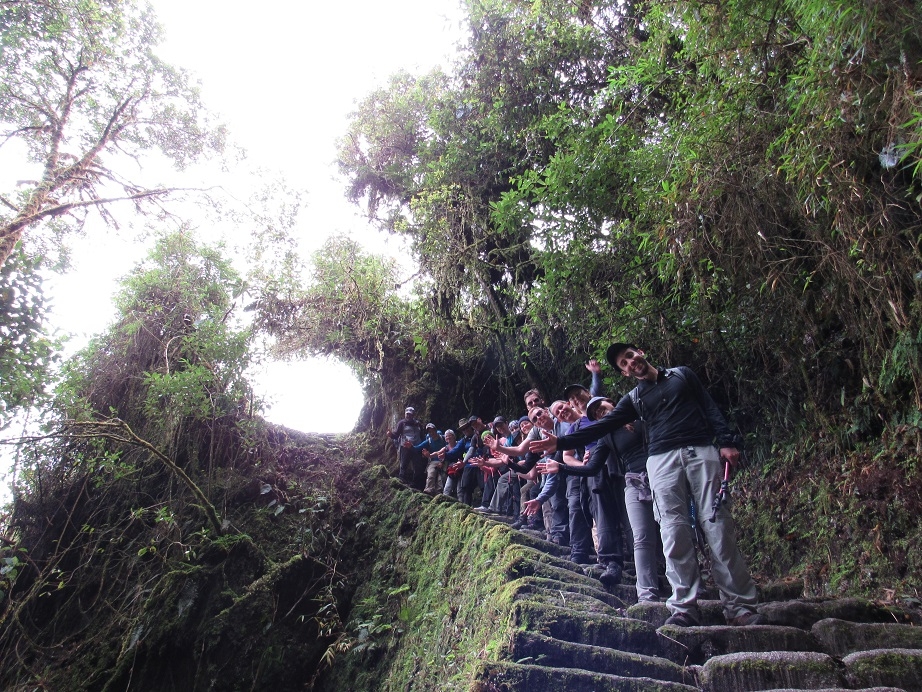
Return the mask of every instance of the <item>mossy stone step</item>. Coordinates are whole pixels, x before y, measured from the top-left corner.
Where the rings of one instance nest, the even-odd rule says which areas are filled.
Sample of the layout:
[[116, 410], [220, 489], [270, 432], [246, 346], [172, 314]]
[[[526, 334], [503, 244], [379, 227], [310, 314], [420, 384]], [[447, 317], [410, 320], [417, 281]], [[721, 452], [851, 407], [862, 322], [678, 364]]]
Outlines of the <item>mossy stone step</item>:
[[742, 651], [751, 652], [793, 651], [824, 652], [822, 646], [810, 633], [798, 628], [775, 626], [730, 626], [724, 624], [715, 626], [681, 627], [666, 625], [657, 630], [661, 640], [661, 655], [681, 665], [701, 664], [713, 657]]
[[853, 653], [841, 659], [846, 669], [846, 679], [850, 687], [891, 686], [910, 692], [922, 692], [922, 650], [914, 649], [879, 649]]
[[573, 690], [599, 692], [698, 692], [698, 688], [680, 683], [664, 681], [641, 677], [629, 677], [570, 669], [564, 669], [506, 662], [486, 662], [479, 665], [470, 688], [471, 692], [523, 691], [540, 692], [560, 692]]
[[[627, 616], [649, 622], [658, 627], [663, 625], [671, 614], [665, 602], [646, 602], [646, 603], [631, 605], [627, 611]], [[714, 600], [698, 600], [698, 606], [701, 617], [700, 626], [721, 626], [726, 624], [722, 602]]]
[[627, 617], [644, 621], [658, 627], [664, 624], [669, 615], [668, 607], [662, 602], [656, 602], [646, 601], [635, 603], [629, 606], [626, 611]]
[[514, 546], [504, 552], [502, 559], [494, 563], [498, 568], [503, 569], [510, 580], [528, 576], [541, 577], [560, 581], [585, 584], [589, 586], [600, 585], [600, 582], [587, 576], [571, 562], [541, 554], [537, 551], [524, 547]]
[[[597, 582], [593, 584], [576, 583], [541, 577], [528, 576], [511, 581], [503, 589], [509, 589], [515, 598], [523, 596], [527, 599], [532, 595], [550, 597], [552, 604], [570, 608], [573, 595], [591, 598], [608, 606], [611, 610], [624, 609], [629, 605], [613, 594], [607, 591]], [[608, 612], [604, 608], [598, 612]]]
[[648, 677], [654, 679], [687, 684], [693, 681], [685, 668], [663, 658], [614, 650], [610, 648], [567, 642], [536, 633], [520, 631], [514, 634], [510, 642], [507, 654], [504, 658], [520, 663], [529, 663], [556, 668], [573, 668], [628, 677]]
[[607, 615], [618, 618], [622, 613], [599, 600], [580, 593], [560, 593], [538, 592], [529, 594], [521, 591], [515, 597], [515, 602], [526, 602], [549, 607], [564, 607], [578, 613], [595, 613]]
[[810, 690], [842, 687], [845, 682], [836, 661], [825, 653], [773, 651], [769, 652], [741, 652], [712, 657], [699, 670], [700, 688], [706, 692], [746, 692], [789, 688]]
[[514, 543], [527, 546], [564, 559], [569, 557], [570, 553], [570, 548], [549, 542], [535, 532], [510, 529], [511, 539]]
[[762, 692], [907, 692], [901, 687], [863, 687], [857, 690], [850, 687], [825, 687], [820, 690], [805, 690], [801, 688], [786, 687], [782, 689], [766, 690]]
[[820, 600], [800, 599], [767, 603], [759, 605], [759, 611], [766, 619], [769, 624], [791, 626], [809, 630], [817, 621], [832, 618], [854, 622], [895, 622], [912, 623], [912, 614], [899, 608], [885, 607], [864, 599], [854, 598]]
[[780, 581], [771, 582], [764, 584], [756, 584], [758, 594], [760, 603], [765, 603], [779, 601], [787, 601], [799, 599], [803, 597], [804, 588], [804, 580], [792, 578]]
[[813, 635], [828, 654], [839, 658], [854, 652], [889, 648], [922, 649], [922, 627], [892, 623], [857, 623], [834, 618], [829, 618], [816, 622], [811, 629]]
[[569, 608], [551, 606], [532, 602], [518, 602], [515, 606], [514, 623], [528, 631], [539, 632], [553, 638], [574, 643], [605, 647], [629, 652], [658, 655], [659, 642], [655, 628], [648, 623], [636, 620], [599, 613], [576, 612]]

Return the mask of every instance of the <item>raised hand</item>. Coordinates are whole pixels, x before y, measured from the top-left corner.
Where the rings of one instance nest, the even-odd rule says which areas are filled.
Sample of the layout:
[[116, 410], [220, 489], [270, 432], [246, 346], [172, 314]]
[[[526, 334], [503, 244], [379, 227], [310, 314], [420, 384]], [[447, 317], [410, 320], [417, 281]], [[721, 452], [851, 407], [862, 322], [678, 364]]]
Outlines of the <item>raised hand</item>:
[[544, 439], [534, 440], [529, 443], [529, 451], [536, 453], [543, 453], [548, 454], [556, 452], [557, 448], [557, 437], [550, 433], [546, 433], [546, 437]]

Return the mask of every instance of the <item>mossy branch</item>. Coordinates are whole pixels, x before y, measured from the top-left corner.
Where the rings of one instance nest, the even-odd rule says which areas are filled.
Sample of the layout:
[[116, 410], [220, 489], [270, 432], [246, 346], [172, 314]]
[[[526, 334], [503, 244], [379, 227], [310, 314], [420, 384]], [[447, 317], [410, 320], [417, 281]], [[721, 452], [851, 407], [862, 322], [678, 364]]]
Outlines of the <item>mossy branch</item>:
[[153, 444], [137, 435], [125, 421], [118, 418], [104, 421], [67, 421], [60, 432], [53, 435], [75, 439], [88, 439], [103, 438], [135, 446], [146, 450], [161, 460], [194, 495], [217, 536], [223, 535], [222, 526], [214, 506], [199, 487], [174, 460], [162, 452]]

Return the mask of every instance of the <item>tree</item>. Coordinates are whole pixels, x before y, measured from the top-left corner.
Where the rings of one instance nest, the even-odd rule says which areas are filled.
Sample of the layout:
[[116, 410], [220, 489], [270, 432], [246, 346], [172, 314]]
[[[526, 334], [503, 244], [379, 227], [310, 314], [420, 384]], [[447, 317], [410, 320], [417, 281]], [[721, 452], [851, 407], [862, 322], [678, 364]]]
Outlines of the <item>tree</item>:
[[389, 231], [409, 236], [422, 274], [432, 281], [432, 310], [448, 322], [469, 321], [489, 330], [511, 367], [503, 372], [528, 387], [557, 385], [549, 374], [560, 371], [547, 355], [559, 334], [523, 328], [533, 285], [543, 273], [533, 241], [541, 223], [531, 205], [508, 205], [504, 216], [496, 214], [516, 178], [533, 169], [542, 169], [554, 158], [554, 142], [546, 133], [554, 117], [569, 104], [590, 104], [606, 85], [609, 66], [623, 59], [627, 43], [620, 39], [624, 12], [611, 2], [586, 17], [582, 8], [567, 2], [540, 3], [493, 2], [470, 4], [471, 39], [459, 58], [454, 77], [436, 73], [418, 78], [400, 74], [361, 103], [340, 146], [340, 166], [349, 179], [348, 196], [355, 202], [367, 202], [370, 217]]
[[46, 335], [42, 327], [47, 306], [41, 288], [41, 275], [37, 272], [42, 259], [28, 256], [19, 249], [0, 269], [0, 431], [7, 426], [16, 412], [34, 405], [44, 396], [50, 368], [56, 359], [57, 343]]
[[118, 201], [130, 201], [140, 210], [159, 202], [172, 191], [168, 188], [150, 187], [121, 175], [114, 160], [123, 155], [139, 161], [142, 154], [158, 150], [180, 169], [206, 153], [222, 150], [225, 130], [212, 125], [187, 74], [163, 62], [154, 52], [161, 33], [150, 7], [141, 6], [134, 0], [14, 0], [0, 4], [0, 76], [0, 146], [16, 139], [25, 143], [30, 161], [42, 165], [39, 180], [22, 181], [18, 192], [0, 196], [0, 264], [5, 263], [26, 230], [44, 222], [63, 222], [64, 229], [81, 227], [91, 209], [97, 210], [107, 222], [115, 223], [107, 207]]

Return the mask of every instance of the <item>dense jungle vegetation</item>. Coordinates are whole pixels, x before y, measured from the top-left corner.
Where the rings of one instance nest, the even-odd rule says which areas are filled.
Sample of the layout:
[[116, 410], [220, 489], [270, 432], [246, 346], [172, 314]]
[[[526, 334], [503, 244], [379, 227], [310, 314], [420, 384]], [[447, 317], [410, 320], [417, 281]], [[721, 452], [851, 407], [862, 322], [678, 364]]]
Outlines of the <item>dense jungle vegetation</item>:
[[[4, 79], [0, 87], [0, 120], [5, 138], [26, 137], [45, 178], [0, 202], [0, 426], [24, 409], [41, 406], [46, 427], [19, 447], [17, 483], [0, 539], [0, 677], [9, 689], [122, 689], [137, 675], [152, 689], [179, 689], [190, 680], [228, 690], [256, 683], [294, 689], [349, 649], [368, 645], [348, 619], [371, 514], [363, 501], [386, 483], [364, 458], [394, 466], [380, 435], [408, 402], [443, 427], [465, 414], [518, 413], [523, 390], [536, 386], [552, 394], [585, 377], [584, 363], [616, 339], [640, 343], [656, 364], [693, 366], [747, 442], [748, 465], [733, 483], [743, 548], [758, 576], [803, 576], [811, 592], [919, 598], [922, 502], [922, 8], [909, 0], [752, 0], [657, 2], [469, 0], [466, 37], [450, 70], [398, 75], [360, 102], [338, 145], [346, 194], [384, 231], [404, 237], [413, 273], [347, 239], [332, 240], [312, 258], [307, 281], [295, 262], [237, 270], [219, 249], [199, 244], [190, 232], [164, 233], [152, 254], [124, 282], [117, 323], [64, 366], [55, 388], [56, 345], [41, 328], [45, 312], [38, 270], [52, 262], [54, 243], [81, 224], [84, 210], [109, 204], [107, 181], [120, 180], [123, 200], [166, 205], [168, 190], [135, 187], [103, 166], [103, 154], [121, 146], [138, 158], [157, 148], [180, 165], [223, 146], [223, 131], [209, 122], [184, 75], [154, 59], [155, 19], [131, 2], [0, 2]], [[331, 355], [349, 364], [366, 387], [366, 405], [352, 440], [314, 444], [262, 422], [243, 373], [266, 334], [281, 356]], [[392, 604], [366, 615], [364, 630], [389, 635]], [[612, 393], [627, 391], [619, 375], [605, 371]], [[157, 665], [168, 656], [179, 662], [168, 672]]]

